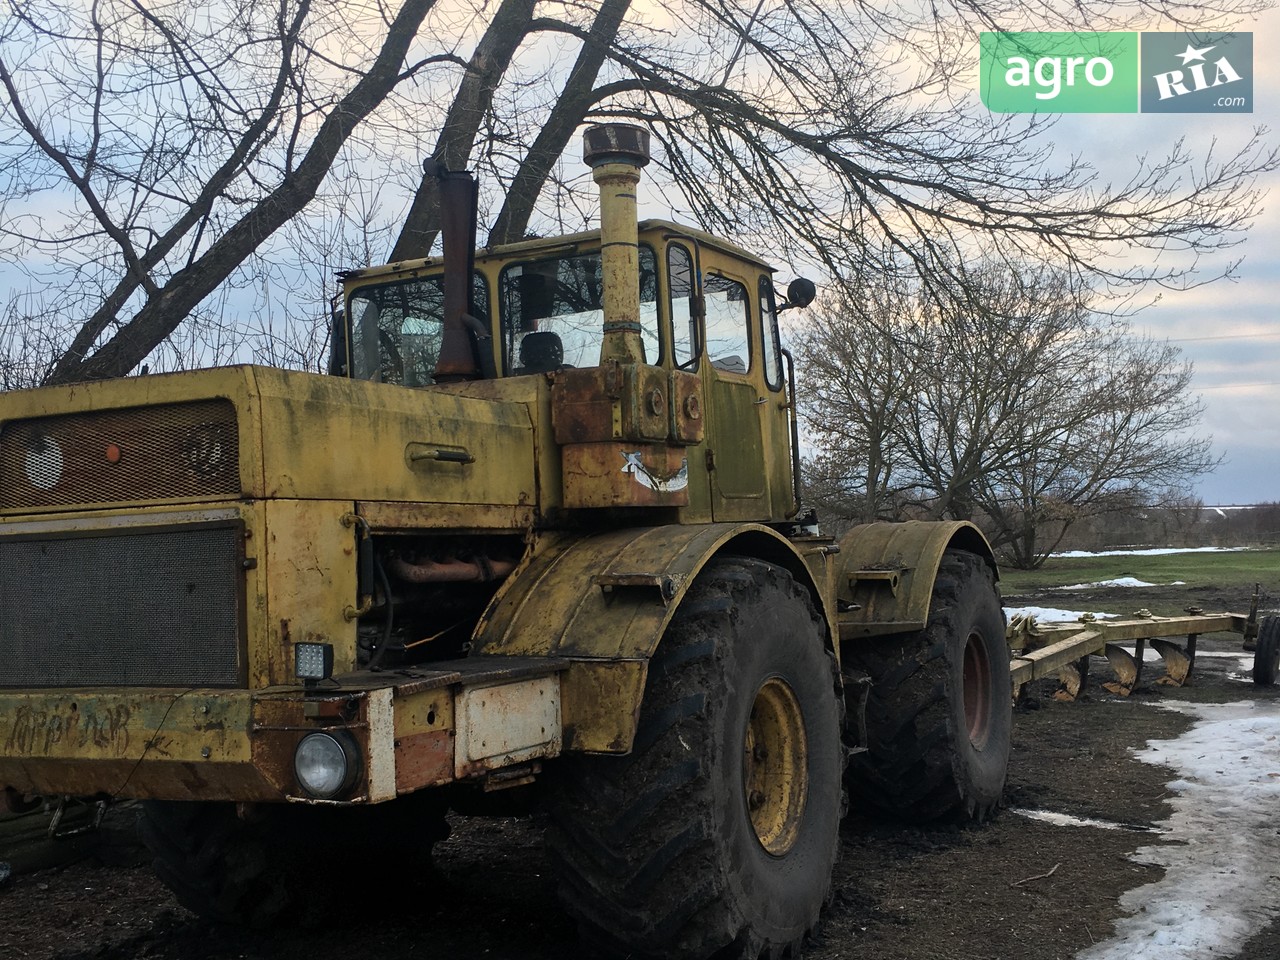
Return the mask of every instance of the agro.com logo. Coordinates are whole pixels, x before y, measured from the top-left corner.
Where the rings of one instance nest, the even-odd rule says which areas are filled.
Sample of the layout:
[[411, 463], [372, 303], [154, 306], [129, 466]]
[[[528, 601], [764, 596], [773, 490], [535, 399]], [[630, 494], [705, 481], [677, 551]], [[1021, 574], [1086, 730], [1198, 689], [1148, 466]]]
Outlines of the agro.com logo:
[[1129, 113], [1252, 112], [1252, 33], [1215, 33], [1133, 32], [1092, 33], [1039, 32], [1033, 33], [981, 33], [981, 100], [995, 113]]

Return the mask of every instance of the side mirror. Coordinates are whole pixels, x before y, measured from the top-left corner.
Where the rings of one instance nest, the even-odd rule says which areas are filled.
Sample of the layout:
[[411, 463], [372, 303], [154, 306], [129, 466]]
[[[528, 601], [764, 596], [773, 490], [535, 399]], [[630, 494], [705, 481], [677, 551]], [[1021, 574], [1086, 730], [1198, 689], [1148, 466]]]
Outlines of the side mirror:
[[816, 286], [811, 280], [804, 278], [796, 278], [788, 284], [785, 302], [779, 306], [779, 311], [797, 307], [803, 308], [809, 306], [816, 297]]

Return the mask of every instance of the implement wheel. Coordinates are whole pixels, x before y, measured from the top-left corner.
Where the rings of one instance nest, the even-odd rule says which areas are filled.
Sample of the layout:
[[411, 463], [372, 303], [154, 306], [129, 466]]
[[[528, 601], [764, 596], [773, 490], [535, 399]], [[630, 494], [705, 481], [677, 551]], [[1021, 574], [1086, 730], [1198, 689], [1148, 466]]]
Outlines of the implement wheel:
[[876, 638], [845, 645], [845, 664], [869, 674], [872, 680], [866, 711], [867, 751], [853, 756], [847, 777], [851, 797], [863, 807], [916, 823], [940, 819], [983, 820], [993, 815], [1000, 804], [1007, 772], [1012, 722], [1010, 667], [1004, 615], [989, 566], [977, 555], [949, 550], [944, 556], [935, 582], [926, 629], [914, 634]]
[[822, 623], [805, 592], [783, 568], [745, 558], [712, 561], [680, 606], [651, 663], [633, 752], [627, 756], [566, 758], [552, 804], [548, 841], [562, 877], [561, 898], [594, 954], [614, 957], [749, 958], [797, 955], [829, 896], [843, 810], [841, 714], [835, 658], [824, 648]]
[[1280, 617], [1269, 616], [1261, 619], [1256, 643], [1252, 673], [1253, 682], [1257, 685], [1270, 686], [1275, 684], [1280, 666]]

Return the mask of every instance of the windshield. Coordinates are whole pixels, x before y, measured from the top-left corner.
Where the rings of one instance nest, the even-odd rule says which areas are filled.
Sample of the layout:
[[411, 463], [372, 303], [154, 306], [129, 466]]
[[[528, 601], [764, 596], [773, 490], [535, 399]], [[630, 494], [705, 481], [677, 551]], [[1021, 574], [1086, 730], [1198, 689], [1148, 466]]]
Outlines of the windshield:
[[[547, 371], [565, 367], [586, 367], [598, 365], [603, 337], [603, 284], [601, 255], [597, 252], [512, 265], [503, 271], [500, 282], [505, 363], [508, 373], [518, 374]], [[639, 247], [641, 336], [645, 362], [656, 363], [660, 358], [657, 318], [657, 282], [655, 253], [649, 246]]]
[[[436, 275], [359, 288], [350, 296], [350, 310], [352, 337], [352, 377], [414, 387], [430, 385], [440, 351], [443, 329], [443, 277]], [[487, 289], [482, 276], [476, 272], [473, 276], [474, 307], [478, 318], [487, 322], [489, 313]]]

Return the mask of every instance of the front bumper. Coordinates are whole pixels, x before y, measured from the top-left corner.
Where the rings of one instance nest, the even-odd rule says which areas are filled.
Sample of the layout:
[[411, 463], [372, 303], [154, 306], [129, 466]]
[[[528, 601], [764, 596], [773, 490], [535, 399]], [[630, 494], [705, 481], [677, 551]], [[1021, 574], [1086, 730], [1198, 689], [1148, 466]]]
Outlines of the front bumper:
[[340, 803], [376, 802], [427, 787], [486, 776], [560, 753], [563, 745], [560, 682], [566, 663], [548, 658], [474, 657], [412, 669], [346, 675], [314, 690], [280, 687], [253, 691], [216, 689], [63, 689], [0, 692], [0, 785], [24, 793], [182, 800], [262, 801], [311, 800], [294, 779], [293, 758], [298, 741], [313, 731], [346, 731], [359, 753], [359, 777]]

